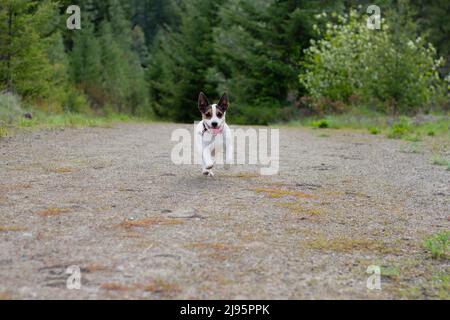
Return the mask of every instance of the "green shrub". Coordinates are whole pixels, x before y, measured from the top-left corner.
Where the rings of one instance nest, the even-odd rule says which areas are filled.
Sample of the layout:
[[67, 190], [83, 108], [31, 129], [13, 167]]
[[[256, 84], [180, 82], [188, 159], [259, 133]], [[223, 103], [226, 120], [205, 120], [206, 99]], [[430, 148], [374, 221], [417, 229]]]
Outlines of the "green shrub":
[[379, 128], [373, 127], [374, 128], [369, 128], [369, 132], [373, 135], [377, 135], [381, 133], [381, 130]]
[[312, 124], [312, 126], [316, 128], [325, 129], [330, 127], [330, 125], [328, 121], [324, 119], [316, 121], [315, 120]]
[[401, 120], [400, 122], [394, 123], [391, 127], [387, 137], [391, 139], [401, 139], [406, 137], [413, 132], [413, 127], [411, 123], [409, 121], [405, 120]]
[[90, 106], [88, 101], [85, 95], [73, 89], [71, 89], [69, 93], [67, 95], [66, 100], [64, 104], [64, 111], [66, 112], [77, 113], [90, 113]]
[[[443, 63], [443, 59], [436, 59], [436, 51], [431, 44], [427, 43], [404, 26], [400, 26], [399, 30], [392, 30], [392, 24], [401, 22], [383, 21], [383, 29], [375, 31], [367, 28], [367, 17], [352, 10], [349, 16], [339, 16], [336, 23], [328, 22], [322, 40], [317, 41], [313, 40], [310, 48], [306, 50], [306, 56], [303, 65], [305, 72], [300, 75], [300, 81], [305, 87], [311, 96], [317, 100], [326, 98], [351, 104], [351, 96], [357, 96], [362, 103], [375, 106], [379, 111], [397, 113], [411, 113], [430, 106], [436, 96], [442, 91], [443, 83], [438, 74], [438, 68]], [[319, 18], [329, 19], [326, 14], [321, 14]]]
[[232, 112], [230, 112], [229, 119], [231, 123], [238, 124], [248, 125], [249, 124], [264, 125], [268, 125], [275, 122], [280, 121], [282, 117], [281, 112], [283, 109], [279, 102], [272, 99], [261, 99], [256, 102], [255, 105], [240, 105], [232, 106]]
[[441, 166], [449, 166], [450, 168], [450, 160], [446, 160], [446, 159], [439, 155], [435, 155], [432, 160], [432, 162], [434, 165]]
[[0, 138], [6, 137], [8, 135], [8, 131], [6, 127], [3, 123], [4, 122], [0, 121]]
[[448, 259], [449, 257], [450, 236], [450, 232], [448, 231], [446, 232], [442, 232], [432, 236], [429, 238], [425, 240], [425, 246], [430, 252], [433, 258], [438, 259]]
[[21, 102], [20, 98], [16, 95], [9, 93], [0, 93], [0, 121], [2, 121], [6, 124], [11, 124], [16, 121], [23, 116], [24, 112], [21, 106]]

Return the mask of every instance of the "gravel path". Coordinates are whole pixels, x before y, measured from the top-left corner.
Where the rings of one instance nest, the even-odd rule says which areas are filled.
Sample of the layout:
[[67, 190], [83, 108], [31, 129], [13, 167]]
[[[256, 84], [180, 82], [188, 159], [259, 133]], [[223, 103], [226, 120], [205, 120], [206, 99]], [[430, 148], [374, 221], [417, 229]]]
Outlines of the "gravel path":
[[[439, 280], [450, 271], [448, 261], [432, 260], [423, 246], [423, 239], [439, 231], [450, 230], [450, 171], [431, 163], [432, 152], [428, 147], [408, 153], [410, 143], [347, 131], [325, 131], [281, 128], [280, 175], [261, 177], [257, 166], [233, 166], [230, 170], [216, 169], [214, 178], [203, 178], [199, 166], [174, 166], [170, 160], [172, 131], [180, 126], [168, 124], [122, 124], [112, 128], [34, 132], [0, 140], [0, 299], [21, 299], [135, 299], [239, 299], [314, 299], [443, 298], [449, 290]], [[367, 270], [370, 265], [382, 266], [382, 290], [367, 290]], [[66, 269], [73, 265], [81, 267], [81, 290], [66, 289]]]

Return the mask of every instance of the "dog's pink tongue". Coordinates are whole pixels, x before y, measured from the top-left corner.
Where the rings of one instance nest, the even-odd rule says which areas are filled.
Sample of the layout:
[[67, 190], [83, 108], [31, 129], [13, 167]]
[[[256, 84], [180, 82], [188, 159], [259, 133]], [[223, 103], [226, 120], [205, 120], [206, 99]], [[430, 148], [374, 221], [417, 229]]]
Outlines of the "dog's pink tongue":
[[212, 134], [216, 135], [222, 133], [223, 129], [224, 128], [220, 128], [218, 129], [211, 129]]

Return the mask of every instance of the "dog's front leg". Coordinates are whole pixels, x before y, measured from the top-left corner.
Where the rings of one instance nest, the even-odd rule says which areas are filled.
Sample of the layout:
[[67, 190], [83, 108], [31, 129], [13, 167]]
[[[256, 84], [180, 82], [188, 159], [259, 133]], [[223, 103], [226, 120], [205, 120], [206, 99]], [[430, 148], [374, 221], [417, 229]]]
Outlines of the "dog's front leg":
[[213, 176], [214, 175], [211, 169], [213, 168], [214, 164], [214, 160], [212, 157], [212, 149], [210, 148], [214, 147], [214, 142], [211, 138], [206, 135], [200, 134], [200, 135], [197, 140], [197, 148], [199, 153], [202, 157], [202, 173], [205, 175], [209, 176]]
[[203, 138], [203, 134], [200, 128], [197, 130], [196, 145], [198, 154], [201, 156], [202, 162], [202, 173], [208, 176], [209, 170], [206, 169], [205, 156], [205, 150]]
[[214, 147], [214, 143], [210, 141], [203, 141], [203, 153], [202, 155], [204, 168], [208, 170], [210, 170], [213, 168], [214, 164], [214, 160], [212, 156], [212, 151]]

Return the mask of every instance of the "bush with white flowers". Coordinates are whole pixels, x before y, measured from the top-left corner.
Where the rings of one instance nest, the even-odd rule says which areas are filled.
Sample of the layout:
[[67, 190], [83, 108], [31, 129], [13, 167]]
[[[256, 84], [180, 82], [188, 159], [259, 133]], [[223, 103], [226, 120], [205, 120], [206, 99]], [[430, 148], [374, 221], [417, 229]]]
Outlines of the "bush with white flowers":
[[[359, 101], [375, 107], [381, 111], [397, 113], [412, 113], [421, 110], [426, 110], [436, 96], [442, 93], [443, 80], [439, 78], [438, 67], [443, 64], [443, 59], [437, 58], [436, 51], [432, 45], [427, 43], [421, 38], [411, 39], [403, 32], [391, 29], [388, 22], [383, 19], [381, 30], [370, 30], [367, 26], [367, 16], [358, 14], [355, 10], [348, 15], [334, 17], [335, 23], [327, 23], [321, 40], [311, 42], [311, 47], [306, 50], [306, 57], [303, 63], [304, 71], [300, 76], [300, 80], [312, 97], [316, 99], [321, 99], [325, 98], [348, 103], [352, 96], [357, 96]], [[319, 14], [318, 19], [328, 18]], [[320, 33], [319, 28], [315, 28]]]

